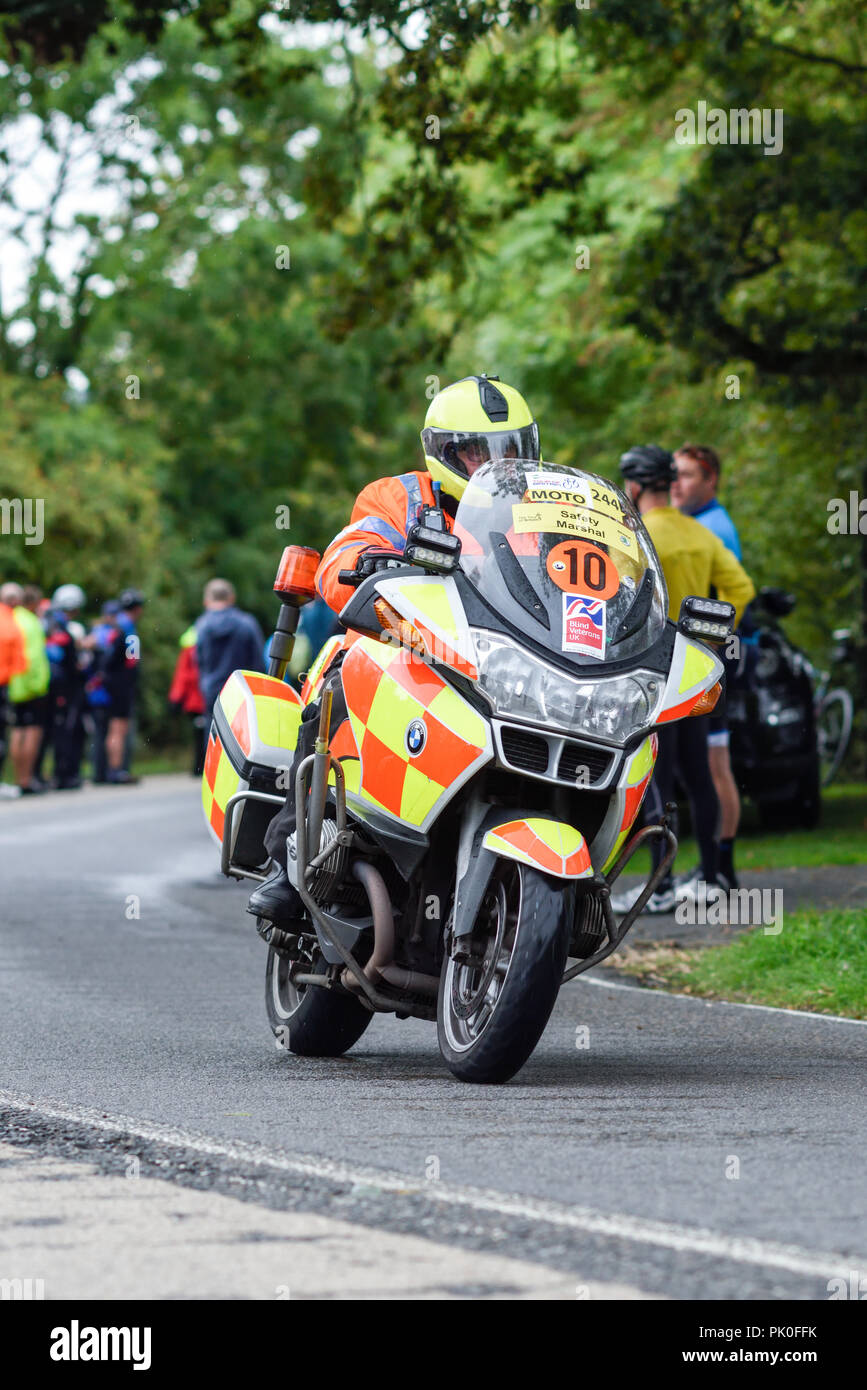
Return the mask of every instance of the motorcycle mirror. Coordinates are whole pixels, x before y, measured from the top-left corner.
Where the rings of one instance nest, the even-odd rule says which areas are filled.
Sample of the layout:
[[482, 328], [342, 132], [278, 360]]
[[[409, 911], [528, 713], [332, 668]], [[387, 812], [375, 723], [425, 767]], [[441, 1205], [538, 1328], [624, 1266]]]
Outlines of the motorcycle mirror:
[[771, 616], [781, 618], [791, 613], [796, 604], [796, 596], [781, 589], [772, 587], [763, 587], [760, 591], [759, 598], [765, 609]]

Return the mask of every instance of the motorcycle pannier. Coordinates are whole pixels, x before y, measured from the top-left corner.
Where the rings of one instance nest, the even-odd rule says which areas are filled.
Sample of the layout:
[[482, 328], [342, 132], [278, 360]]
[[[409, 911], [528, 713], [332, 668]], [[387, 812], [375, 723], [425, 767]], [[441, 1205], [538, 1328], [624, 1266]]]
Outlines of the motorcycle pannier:
[[228, 803], [235, 794], [251, 791], [269, 794], [276, 799], [265, 801], [250, 797], [238, 802], [232, 811], [230, 856], [231, 864], [250, 869], [259, 868], [269, 857], [264, 845], [265, 831], [286, 792], [286, 776], [296, 745], [303, 706], [297, 693], [281, 679], [249, 671], [235, 671], [226, 681], [215, 704], [209, 733], [202, 785], [202, 801], [206, 820], [217, 842], [222, 844]]

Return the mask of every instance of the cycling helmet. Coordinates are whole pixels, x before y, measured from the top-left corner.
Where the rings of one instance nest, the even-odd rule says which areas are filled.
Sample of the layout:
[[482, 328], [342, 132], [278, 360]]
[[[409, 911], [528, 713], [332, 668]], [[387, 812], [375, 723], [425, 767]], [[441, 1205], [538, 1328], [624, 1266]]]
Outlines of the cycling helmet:
[[620, 469], [624, 478], [638, 483], [642, 488], [655, 487], [661, 490], [667, 489], [675, 480], [677, 473], [672, 453], [655, 444], [635, 446], [620, 457]]
[[519, 458], [540, 459], [538, 429], [528, 405], [518, 391], [493, 377], [482, 374], [465, 378], [443, 389], [431, 401], [421, 434], [426, 466], [432, 478], [440, 483], [444, 492], [455, 498], [460, 498], [475, 467], [496, 458]]
[[134, 607], [142, 606], [145, 602], [145, 595], [138, 588], [130, 587], [121, 592], [119, 602], [120, 608], [124, 610], [128, 610]]
[[83, 609], [86, 603], [86, 598], [82, 589], [77, 584], [65, 584], [60, 586], [55, 590], [51, 600], [52, 607], [63, 612], [68, 612]]

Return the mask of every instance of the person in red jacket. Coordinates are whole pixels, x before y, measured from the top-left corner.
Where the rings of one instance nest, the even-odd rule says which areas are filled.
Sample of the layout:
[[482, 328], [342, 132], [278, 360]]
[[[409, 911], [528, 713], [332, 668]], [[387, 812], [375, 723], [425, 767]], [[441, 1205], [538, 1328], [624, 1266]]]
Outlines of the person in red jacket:
[[167, 699], [170, 706], [187, 714], [191, 721], [194, 746], [192, 776], [201, 777], [204, 766], [206, 735], [205, 704], [200, 685], [198, 664], [196, 654], [196, 629], [193, 623], [180, 637], [180, 649]]
[[[339, 580], [339, 571], [357, 569], [366, 551], [386, 549], [401, 554], [425, 506], [441, 505], [447, 529], [451, 530], [459, 501], [474, 470], [495, 458], [540, 459], [538, 427], [521, 393], [493, 376], [469, 376], [443, 389], [432, 399], [421, 435], [426, 469], [377, 480], [365, 486], [355, 502], [349, 523], [328, 546], [316, 574], [316, 586], [321, 596], [338, 615], [356, 590]], [[274, 866], [268, 878], [251, 894], [247, 911], [284, 929], [304, 915], [300, 897], [286, 875], [287, 839], [295, 830], [294, 771], [300, 761], [313, 751], [321, 694], [328, 687], [333, 691], [332, 724], [333, 729], [347, 716], [338, 673], [343, 652], [331, 662], [318, 699], [306, 706], [290, 773], [286, 802], [269, 826], [265, 842]]]

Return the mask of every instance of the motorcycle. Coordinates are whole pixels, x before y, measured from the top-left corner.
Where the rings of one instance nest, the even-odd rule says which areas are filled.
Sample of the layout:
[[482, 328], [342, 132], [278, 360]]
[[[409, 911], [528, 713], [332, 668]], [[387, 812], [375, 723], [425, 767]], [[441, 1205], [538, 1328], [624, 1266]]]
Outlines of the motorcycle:
[[[527, 1061], [542, 1034], [562, 985], [615, 951], [673, 861], [678, 842], [666, 822], [631, 833], [656, 760], [658, 725], [711, 710], [719, 694], [722, 662], [703, 642], [725, 640], [735, 612], [729, 604], [697, 597], [685, 599], [677, 623], [669, 621], [665, 580], [651, 541], [633, 504], [605, 478], [564, 466], [511, 458], [486, 464], [473, 473], [451, 525], [440, 507], [421, 507], [404, 552], [367, 550], [340, 579], [355, 589], [339, 616], [345, 632], [329, 639], [307, 675], [300, 696], [282, 680], [301, 604], [313, 597], [317, 552], [287, 546], [274, 588], [283, 601], [272, 644], [269, 676], [236, 670], [226, 683], [214, 709], [202, 786], [204, 812], [228, 876], [263, 879], [269, 863], [263, 833], [292, 781], [298, 827], [289, 840], [287, 862], [307, 914], [291, 933], [259, 918], [258, 929], [268, 944], [265, 1005], [277, 1045], [301, 1055], [338, 1056], [358, 1041], [376, 1011], [436, 1021], [441, 1055], [454, 1076], [470, 1082], [506, 1082]], [[666, 850], [630, 911], [617, 921], [611, 908], [611, 888], [637, 849], [658, 836]], [[288, 770], [304, 714], [319, 718], [314, 750]], [[332, 728], [336, 690], [343, 703]]]
[[[842, 762], [852, 725], [852, 699], [845, 689], [827, 691], [827, 680], [785, 633], [780, 621], [791, 613], [797, 601], [793, 594], [765, 586], [751, 605], [750, 618], [755, 630], [742, 640], [743, 659], [727, 694], [727, 716], [730, 728], [732, 769], [739, 788], [756, 803], [762, 824], [773, 830], [797, 825], [810, 829], [818, 823], [821, 809], [821, 787], [827, 785]], [[834, 657], [845, 657], [847, 632], [841, 629]]]

